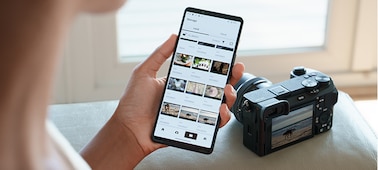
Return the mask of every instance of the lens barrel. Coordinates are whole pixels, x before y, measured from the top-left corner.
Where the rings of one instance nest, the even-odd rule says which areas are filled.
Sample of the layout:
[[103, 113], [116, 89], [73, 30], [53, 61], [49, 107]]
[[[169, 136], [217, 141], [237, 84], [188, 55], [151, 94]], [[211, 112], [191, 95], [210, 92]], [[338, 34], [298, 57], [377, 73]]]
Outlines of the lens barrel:
[[243, 110], [248, 109], [246, 106], [249, 102], [244, 100], [246, 100], [243, 96], [244, 94], [254, 90], [262, 88], [271, 86], [273, 84], [268, 79], [261, 77], [257, 77], [252, 74], [247, 73], [243, 73], [243, 75], [241, 79], [237, 82], [235, 86], [234, 86], [237, 92], [237, 98], [234, 104], [231, 108], [231, 112], [233, 112], [236, 118], [239, 122], [243, 122], [243, 118], [242, 116]]

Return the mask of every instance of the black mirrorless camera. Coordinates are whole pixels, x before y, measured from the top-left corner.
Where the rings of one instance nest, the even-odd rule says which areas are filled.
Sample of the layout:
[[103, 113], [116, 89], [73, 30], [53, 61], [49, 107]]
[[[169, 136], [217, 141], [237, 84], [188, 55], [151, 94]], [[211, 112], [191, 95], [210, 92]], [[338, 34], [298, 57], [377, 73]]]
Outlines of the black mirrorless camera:
[[235, 89], [237, 89], [237, 99], [231, 110], [234, 114], [237, 120], [243, 124], [243, 142], [245, 146], [260, 156], [263, 156], [310, 138], [317, 134], [328, 131], [332, 127], [333, 113], [333, 108], [338, 98], [338, 92], [331, 78], [325, 74], [312, 69], [301, 67], [295, 67], [290, 74], [290, 79], [273, 85], [269, 80], [246, 73], [244, 73], [240, 81], [236, 84]]

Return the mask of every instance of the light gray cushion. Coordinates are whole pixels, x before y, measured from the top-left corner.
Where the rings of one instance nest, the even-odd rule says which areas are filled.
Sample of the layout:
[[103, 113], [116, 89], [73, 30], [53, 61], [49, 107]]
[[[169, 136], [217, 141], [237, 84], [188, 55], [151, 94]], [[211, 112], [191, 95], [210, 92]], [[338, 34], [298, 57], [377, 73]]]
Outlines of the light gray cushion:
[[[339, 96], [339, 100], [334, 109], [334, 115], [333, 126], [331, 130], [325, 133], [317, 135], [310, 139], [281, 150], [262, 157], [257, 156], [256, 154], [246, 148], [242, 143], [242, 125], [233, 117], [225, 127], [220, 129], [217, 138], [214, 151], [211, 155], [206, 155], [171, 147], [161, 149], [151, 154], [142, 161], [135, 169], [248, 169], [377, 169], [377, 138], [372, 130], [354, 106], [352, 99], [346, 94], [340, 91]], [[76, 150], [80, 150], [96, 133], [104, 123], [108, 120], [118, 104], [118, 101], [106, 101], [102, 102], [97, 102], [73, 104], [53, 105], [50, 108], [50, 118], [56, 125], [63, 134], [71, 143]]]

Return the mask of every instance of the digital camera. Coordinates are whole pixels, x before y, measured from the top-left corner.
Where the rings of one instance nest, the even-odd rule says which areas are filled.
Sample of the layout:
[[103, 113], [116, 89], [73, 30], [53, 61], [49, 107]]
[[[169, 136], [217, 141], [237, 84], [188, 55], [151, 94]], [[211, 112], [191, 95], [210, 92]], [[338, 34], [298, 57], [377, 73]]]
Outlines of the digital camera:
[[303, 67], [295, 67], [290, 74], [290, 79], [273, 85], [267, 78], [257, 77], [251, 74], [244, 73], [242, 78], [235, 86], [238, 96], [235, 103], [231, 109], [237, 120], [243, 124], [243, 144], [258, 155], [263, 156], [313, 137], [314, 135], [328, 131], [332, 127], [333, 115], [333, 108], [337, 101], [338, 97], [338, 92], [332, 80], [328, 75], [312, 69]]

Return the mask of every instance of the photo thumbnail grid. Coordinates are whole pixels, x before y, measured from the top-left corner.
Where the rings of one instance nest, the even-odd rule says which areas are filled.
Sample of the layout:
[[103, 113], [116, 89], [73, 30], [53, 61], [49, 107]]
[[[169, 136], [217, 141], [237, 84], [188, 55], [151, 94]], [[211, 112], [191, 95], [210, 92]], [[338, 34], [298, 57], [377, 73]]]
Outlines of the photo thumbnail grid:
[[220, 100], [222, 99], [224, 92], [224, 88], [214, 86], [186, 80], [181, 79], [172, 77], [170, 77], [168, 81], [167, 89], [194, 95], [201, 96], [213, 99]]
[[198, 109], [190, 107], [189, 107], [167, 102], [163, 102], [163, 106], [161, 108], [161, 114], [174, 117], [183, 119], [191, 121], [209, 125], [215, 126], [218, 115], [217, 113]]
[[176, 65], [190, 68], [209, 72], [217, 74], [227, 75], [231, 64], [223, 62], [204, 58], [186, 54], [180, 53], [176, 53], [174, 60], [174, 64]]

